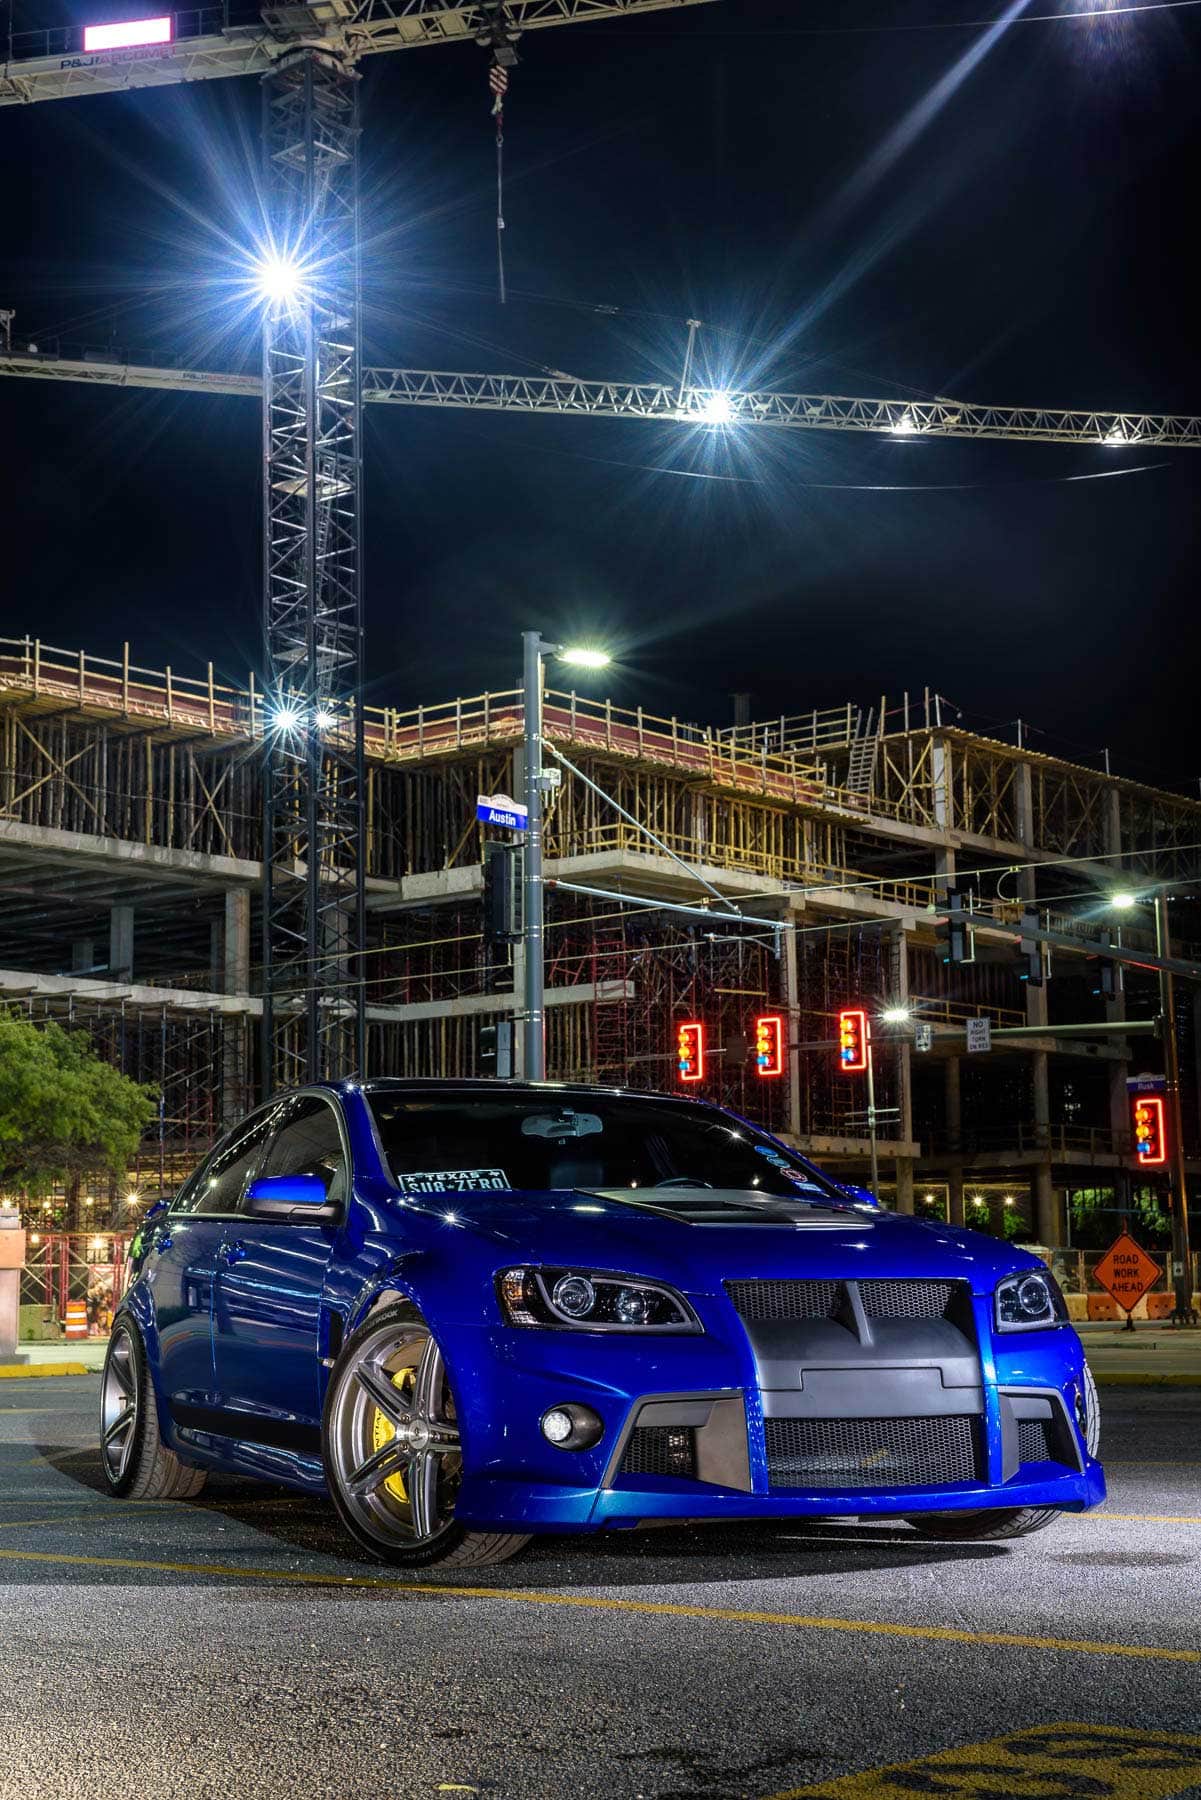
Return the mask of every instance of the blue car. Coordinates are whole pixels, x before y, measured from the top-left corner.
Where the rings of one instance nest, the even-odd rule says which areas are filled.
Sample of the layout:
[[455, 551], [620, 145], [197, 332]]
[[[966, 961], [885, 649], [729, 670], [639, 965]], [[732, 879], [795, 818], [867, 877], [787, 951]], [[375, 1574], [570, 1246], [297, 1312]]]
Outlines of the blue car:
[[110, 1492], [137, 1499], [193, 1496], [213, 1469], [330, 1496], [349, 1533], [375, 1557], [410, 1567], [500, 1562], [540, 1533], [626, 1529], [669, 1520], [786, 1520], [804, 1516], [902, 1518], [923, 1535], [951, 1540], [1015, 1538], [1104, 1500], [1096, 1391], [1055, 1281], [1034, 1256], [973, 1231], [891, 1214], [837, 1184], [781, 1142], [719, 1107], [688, 1099], [558, 1084], [381, 1080], [307, 1088], [264, 1105], [222, 1140], [174, 1199], [148, 1217], [134, 1245], [132, 1279], [116, 1314], [102, 1382], [102, 1459]]

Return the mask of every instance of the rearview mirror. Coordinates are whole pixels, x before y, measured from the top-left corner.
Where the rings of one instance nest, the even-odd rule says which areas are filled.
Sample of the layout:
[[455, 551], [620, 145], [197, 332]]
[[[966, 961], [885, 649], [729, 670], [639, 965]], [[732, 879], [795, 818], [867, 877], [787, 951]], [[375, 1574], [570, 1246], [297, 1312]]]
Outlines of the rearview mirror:
[[254, 1180], [248, 1188], [245, 1201], [245, 1212], [254, 1217], [299, 1222], [328, 1222], [338, 1219], [341, 1211], [339, 1204], [329, 1200], [325, 1183], [319, 1176], [303, 1174], [264, 1177]]

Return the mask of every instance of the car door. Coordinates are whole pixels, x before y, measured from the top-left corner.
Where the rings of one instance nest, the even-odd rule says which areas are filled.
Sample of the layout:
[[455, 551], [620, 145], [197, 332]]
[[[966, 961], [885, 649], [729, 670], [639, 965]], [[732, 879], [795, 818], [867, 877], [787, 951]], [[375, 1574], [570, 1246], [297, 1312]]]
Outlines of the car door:
[[[312, 1455], [320, 1450], [319, 1336], [328, 1265], [341, 1224], [255, 1218], [244, 1212], [226, 1223], [218, 1254], [214, 1298], [214, 1345], [217, 1403], [226, 1420], [221, 1429], [240, 1439]], [[344, 1209], [350, 1192], [350, 1157], [339, 1106], [331, 1097], [304, 1093], [286, 1102], [274, 1121], [273, 1136], [256, 1174], [260, 1177], [306, 1174], [321, 1178], [329, 1198]]]
[[264, 1108], [222, 1139], [166, 1212], [155, 1221], [147, 1255], [146, 1279], [152, 1294], [158, 1347], [157, 1365], [159, 1391], [179, 1428], [210, 1426], [214, 1391], [212, 1339], [213, 1280], [226, 1214], [237, 1210], [245, 1185], [260, 1158], [267, 1134], [270, 1111]]

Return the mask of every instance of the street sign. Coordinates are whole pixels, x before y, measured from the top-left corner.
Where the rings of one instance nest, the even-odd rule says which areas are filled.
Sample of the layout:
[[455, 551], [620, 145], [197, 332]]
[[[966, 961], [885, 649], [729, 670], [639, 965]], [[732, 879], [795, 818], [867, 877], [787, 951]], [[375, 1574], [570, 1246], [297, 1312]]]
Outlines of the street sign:
[[991, 1048], [991, 1020], [986, 1017], [968, 1018], [966, 1025], [966, 1048], [968, 1053], [990, 1052]]
[[1094, 1278], [1129, 1315], [1164, 1273], [1161, 1267], [1128, 1233], [1122, 1233], [1094, 1268]]
[[477, 819], [482, 823], [495, 825], [514, 830], [526, 830], [528, 823], [528, 811], [526, 806], [503, 794], [491, 795], [480, 794], [477, 798]]
[[918, 1052], [928, 1052], [932, 1049], [933, 1037], [933, 1029], [931, 1023], [918, 1021], [914, 1026], [914, 1049]]

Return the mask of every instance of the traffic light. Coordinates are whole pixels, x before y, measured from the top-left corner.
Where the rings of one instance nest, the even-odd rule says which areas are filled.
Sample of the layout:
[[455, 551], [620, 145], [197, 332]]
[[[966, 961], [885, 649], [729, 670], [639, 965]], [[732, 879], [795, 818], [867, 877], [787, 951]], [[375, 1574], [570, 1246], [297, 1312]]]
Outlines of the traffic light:
[[480, 1025], [478, 1037], [478, 1065], [481, 1076], [500, 1079], [511, 1079], [513, 1074], [513, 1021], [502, 1020], [494, 1023]]
[[485, 944], [492, 951], [515, 942], [521, 937], [522, 847], [489, 840], [484, 845], [483, 884], [483, 923]]
[[1132, 1098], [1132, 1107], [1136, 1157], [1140, 1166], [1162, 1166], [1167, 1160], [1164, 1101], [1160, 1095], [1136, 1094]]
[[839, 1067], [842, 1073], [861, 1072], [867, 1070], [869, 1049], [867, 1014], [865, 1009], [843, 1009], [839, 1014]]
[[963, 896], [949, 887], [946, 896], [947, 915], [936, 923], [936, 934], [943, 951], [943, 963], [951, 965], [962, 965], [974, 960], [971, 930], [963, 917]]
[[686, 1021], [679, 1024], [677, 1030], [677, 1058], [678, 1078], [681, 1083], [700, 1082], [703, 1076], [704, 1038], [704, 1027], [700, 1021]]
[[755, 1055], [755, 1068], [759, 1077], [778, 1077], [784, 1074], [784, 1022], [780, 1014], [758, 1016], [754, 1023]]
[[[1093, 993], [1106, 1001], [1116, 999], [1122, 990], [1118, 964], [1105, 956], [1096, 959]], [[1111, 943], [1113, 938], [1106, 936], [1105, 941]]]
[[[1044, 986], [1044, 967], [1042, 946], [1039, 940], [1023, 935], [1019, 941], [1019, 952], [1022, 962], [1019, 972], [1019, 979], [1025, 981], [1032, 987]], [[1023, 906], [1022, 918], [1023, 932], [1027, 929], [1037, 930], [1039, 926], [1039, 914], [1037, 906]]]

